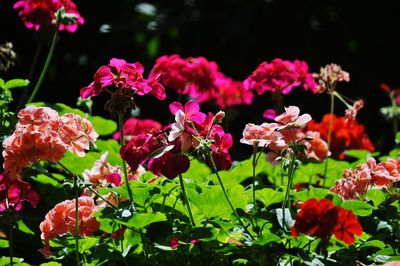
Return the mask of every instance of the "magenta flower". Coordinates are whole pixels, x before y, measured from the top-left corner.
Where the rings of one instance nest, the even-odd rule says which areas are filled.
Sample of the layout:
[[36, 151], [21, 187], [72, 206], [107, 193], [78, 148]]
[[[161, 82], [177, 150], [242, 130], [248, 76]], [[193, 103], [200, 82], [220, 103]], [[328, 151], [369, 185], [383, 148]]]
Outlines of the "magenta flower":
[[68, 21], [62, 22], [58, 27], [59, 31], [65, 30], [69, 32], [75, 32], [79, 25], [84, 25], [84, 20], [78, 11], [75, 3], [70, 0], [18, 0], [14, 5], [14, 9], [19, 11], [18, 13], [21, 17], [25, 25], [28, 29], [32, 29], [39, 30], [40, 27], [44, 25], [51, 25], [55, 23], [56, 15], [55, 17], [56, 12], [62, 8], [64, 9], [65, 15], [63, 16], [69, 17]]
[[4, 212], [10, 209], [18, 211], [22, 208], [22, 203], [25, 201], [31, 204], [35, 209], [39, 200], [39, 194], [31, 189], [30, 185], [26, 182], [18, 179], [12, 180], [7, 174], [3, 173], [0, 176], [0, 213]]
[[148, 158], [150, 151], [148, 145], [146, 145], [150, 139], [151, 138], [144, 134], [140, 134], [142, 135], [133, 136], [129, 142], [121, 148], [120, 153], [121, 157], [128, 163], [132, 170], [134, 170], [138, 169], [139, 165], [143, 164]]
[[80, 94], [83, 99], [92, 96], [96, 96], [105, 91], [108, 86], [113, 85], [118, 89], [115, 93], [107, 89], [108, 92], [119, 95], [128, 95], [129, 93], [143, 95], [150, 93], [160, 100], [165, 100], [165, 91], [161, 84], [158, 83], [159, 75], [155, 75], [150, 79], [144, 79], [143, 74], [144, 70], [142, 65], [138, 62], [134, 63], [128, 63], [124, 60], [114, 58], [110, 60], [108, 65], [100, 67], [94, 75], [94, 81], [88, 86], [81, 89]]
[[312, 90], [315, 94], [317, 85], [312, 74], [308, 73], [308, 65], [303, 61], [296, 60], [292, 62], [276, 58], [269, 63], [267, 62], [262, 62], [256, 69], [244, 82], [244, 86], [249, 90], [255, 89], [259, 95], [260, 95], [267, 91], [274, 93], [288, 94], [295, 87], [301, 86], [306, 90]]

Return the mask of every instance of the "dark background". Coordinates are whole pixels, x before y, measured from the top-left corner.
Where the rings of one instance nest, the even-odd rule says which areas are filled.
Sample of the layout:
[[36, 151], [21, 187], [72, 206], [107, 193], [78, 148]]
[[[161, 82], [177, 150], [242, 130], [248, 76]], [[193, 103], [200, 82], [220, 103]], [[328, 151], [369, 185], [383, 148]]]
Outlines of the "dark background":
[[[61, 102], [74, 105], [82, 87], [89, 84], [95, 71], [112, 57], [123, 58], [129, 62], [140, 61], [148, 74], [157, 57], [166, 54], [178, 53], [184, 56], [203, 56], [218, 63], [222, 72], [238, 80], [243, 80], [264, 60], [269, 61], [278, 57], [289, 60], [299, 59], [307, 61], [312, 72], [318, 72], [320, 66], [333, 62], [337, 63], [350, 73], [351, 83], [339, 86], [339, 92], [355, 99], [364, 98], [366, 106], [359, 115], [358, 120], [365, 125], [368, 133], [378, 149], [388, 150], [392, 144], [391, 126], [379, 115], [378, 108], [389, 104], [388, 98], [378, 87], [382, 81], [393, 87], [400, 86], [399, 64], [400, 60], [399, 14], [400, 1], [340, 1], [232, 0], [198, 1], [192, 0], [152, 1], [144, 2], [129, 0], [86, 0], [76, 1], [79, 10], [86, 22], [73, 34], [62, 32], [56, 48], [55, 55], [45, 81], [37, 97], [36, 101]], [[4, 78], [27, 77], [36, 48], [40, 40], [48, 43], [50, 38], [44, 31], [27, 30], [12, 7], [14, 1], [0, 1], [0, 43], [12, 41], [18, 56], [17, 65], [8, 73], [0, 73]], [[237, 118], [229, 124], [229, 131], [234, 134], [235, 142], [233, 153], [235, 159], [247, 157], [252, 150], [237, 143], [246, 122], [259, 123], [263, 121], [262, 112], [271, 106], [269, 93], [255, 97], [254, 105], [235, 108]], [[318, 122], [329, 110], [329, 95], [315, 95], [298, 88], [285, 98], [285, 104], [297, 104], [303, 112], [309, 112]], [[141, 117], [158, 119], [165, 124], [170, 118], [167, 107], [170, 102], [177, 99], [175, 94], [167, 92], [167, 100], [161, 103], [151, 97], [140, 97], [135, 100], [141, 109]], [[94, 113], [110, 117], [102, 110], [107, 96], [102, 95], [94, 99]], [[45, 45], [35, 72], [37, 78], [49, 47]], [[336, 115], [343, 115], [345, 107], [337, 101]], [[206, 104], [201, 108], [215, 112], [215, 107]]]

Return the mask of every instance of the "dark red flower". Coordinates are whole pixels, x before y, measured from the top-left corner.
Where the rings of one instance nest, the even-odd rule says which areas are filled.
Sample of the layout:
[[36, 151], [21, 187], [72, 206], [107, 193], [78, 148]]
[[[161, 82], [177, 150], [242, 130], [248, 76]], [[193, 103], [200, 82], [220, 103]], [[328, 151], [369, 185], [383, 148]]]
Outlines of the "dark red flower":
[[144, 163], [147, 159], [150, 153], [148, 146], [145, 144], [149, 141], [149, 137], [144, 134], [140, 134], [142, 135], [133, 136], [129, 142], [121, 148], [120, 153], [121, 157], [128, 163], [131, 168], [132, 171], [135, 171], [139, 166], [139, 165]]
[[173, 237], [170, 241], [170, 247], [174, 249], [178, 248], [180, 244], [179, 245], [180, 238], [178, 237]]
[[361, 235], [363, 230], [358, 220], [351, 210], [348, 211], [341, 207], [336, 207], [338, 210], [338, 221], [336, 226], [334, 229], [334, 233], [336, 238], [350, 245], [354, 243], [355, 239], [354, 235], [362, 236]]
[[172, 179], [185, 172], [189, 169], [190, 165], [189, 159], [186, 155], [178, 154], [174, 154], [170, 152], [166, 152], [160, 157], [154, 158], [149, 160], [148, 165], [149, 170], [153, 173], [159, 176], [163, 175], [170, 179]]

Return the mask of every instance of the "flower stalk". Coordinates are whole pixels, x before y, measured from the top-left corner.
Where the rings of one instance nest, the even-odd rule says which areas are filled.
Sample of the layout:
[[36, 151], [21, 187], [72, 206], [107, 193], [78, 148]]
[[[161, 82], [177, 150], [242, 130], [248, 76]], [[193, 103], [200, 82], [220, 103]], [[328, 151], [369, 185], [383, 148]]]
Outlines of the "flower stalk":
[[179, 174], [179, 179], [182, 192], [185, 204], [186, 204], [190, 219], [192, 226], [196, 226], [194, 218], [192, 212], [189, 202], [187, 194], [185, 188], [183, 179], [182, 174]]

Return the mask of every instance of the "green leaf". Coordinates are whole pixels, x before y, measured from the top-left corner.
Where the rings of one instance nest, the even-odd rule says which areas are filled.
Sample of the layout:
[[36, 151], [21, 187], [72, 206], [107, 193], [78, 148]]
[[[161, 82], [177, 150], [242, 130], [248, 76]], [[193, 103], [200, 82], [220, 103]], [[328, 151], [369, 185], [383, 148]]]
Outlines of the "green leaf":
[[5, 83], [3, 79], [1, 77], [0, 79], [0, 88], [3, 88]]
[[39, 265], [41, 266], [62, 266], [62, 264], [57, 262], [46, 262], [48, 263], [43, 263]]
[[29, 80], [23, 79], [14, 79], [7, 81], [2, 87], [6, 90], [7, 90], [19, 87], [25, 87], [29, 84]]
[[[22, 262], [25, 260], [22, 258], [13, 257], [13, 260], [12, 260], [15, 266], [30, 266], [29, 264]], [[10, 257], [9, 257], [4, 256], [0, 258], [0, 266], [10, 265]]]
[[79, 242], [79, 253], [83, 254], [84, 252], [88, 250], [94, 246], [99, 242], [99, 238], [95, 237], [83, 237]]
[[261, 237], [253, 242], [253, 245], [261, 246], [265, 246], [265, 245], [273, 242], [275, 243], [279, 243], [283, 240], [280, 237], [272, 233], [264, 233]]
[[284, 197], [284, 193], [282, 192], [280, 192], [270, 188], [263, 188], [265, 189], [257, 190], [256, 191], [256, 199], [260, 201], [264, 204], [265, 207], [267, 207], [273, 204], [277, 203], [282, 202]]
[[162, 221], [166, 221], [167, 219], [166, 215], [163, 213], [157, 212], [155, 213], [136, 213], [130, 218], [126, 221], [120, 220], [116, 220], [118, 223], [138, 229], [144, 228], [146, 226], [152, 223], [160, 222]]
[[386, 244], [383, 242], [379, 240], [370, 240], [372, 241], [368, 241], [362, 244], [362, 247], [375, 247], [379, 249], [382, 249], [386, 247]]
[[96, 142], [97, 150], [99, 150], [101, 154], [102, 154], [107, 151], [108, 151], [108, 162], [112, 165], [119, 165], [123, 162], [119, 154], [120, 146], [118, 142], [112, 139], [107, 140], [103, 140], [99, 139]]
[[84, 118], [86, 118], [87, 115], [82, 111], [76, 108], [73, 108], [65, 104], [61, 103], [57, 103], [53, 105], [55, 106], [50, 106], [58, 112], [60, 116], [67, 113], [71, 113], [76, 114]]
[[113, 120], [109, 120], [99, 116], [93, 116], [88, 118], [88, 120], [92, 123], [93, 127], [97, 133], [101, 136], [111, 135], [113, 133], [117, 130], [117, 124]]
[[9, 241], [5, 239], [0, 239], [0, 249], [5, 248], [9, 248]]
[[360, 216], [367, 216], [371, 214], [371, 213], [377, 208], [365, 202], [353, 200], [347, 200], [349, 201], [344, 201], [341, 206], [346, 209], [348, 210], [352, 210], [355, 215]]
[[385, 201], [387, 197], [387, 193], [380, 189], [370, 189], [369, 191], [368, 189], [366, 195], [368, 200], [372, 200], [374, 204], [375, 207], [379, 206], [381, 203]]
[[17, 225], [18, 225], [18, 229], [22, 232], [27, 233], [25, 234], [35, 235], [35, 232], [28, 227], [22, 220], [18, 220]]
[[235, 259], [233, 262], [233, 265], [247, 265], [248, 262], [250, 262], [246, 259], [240, 258], [239, 259]]
[[64, 156], [60, 162], [75, 175], [81, 175], [85, 169], [91, 169], [93, 165], [93, 164], [100, 156], [100, 154], [93, 152], [88, 152], [84, 157], [80, 157], [75, 154], [73, 154], [69, 152], [67, 152]]

